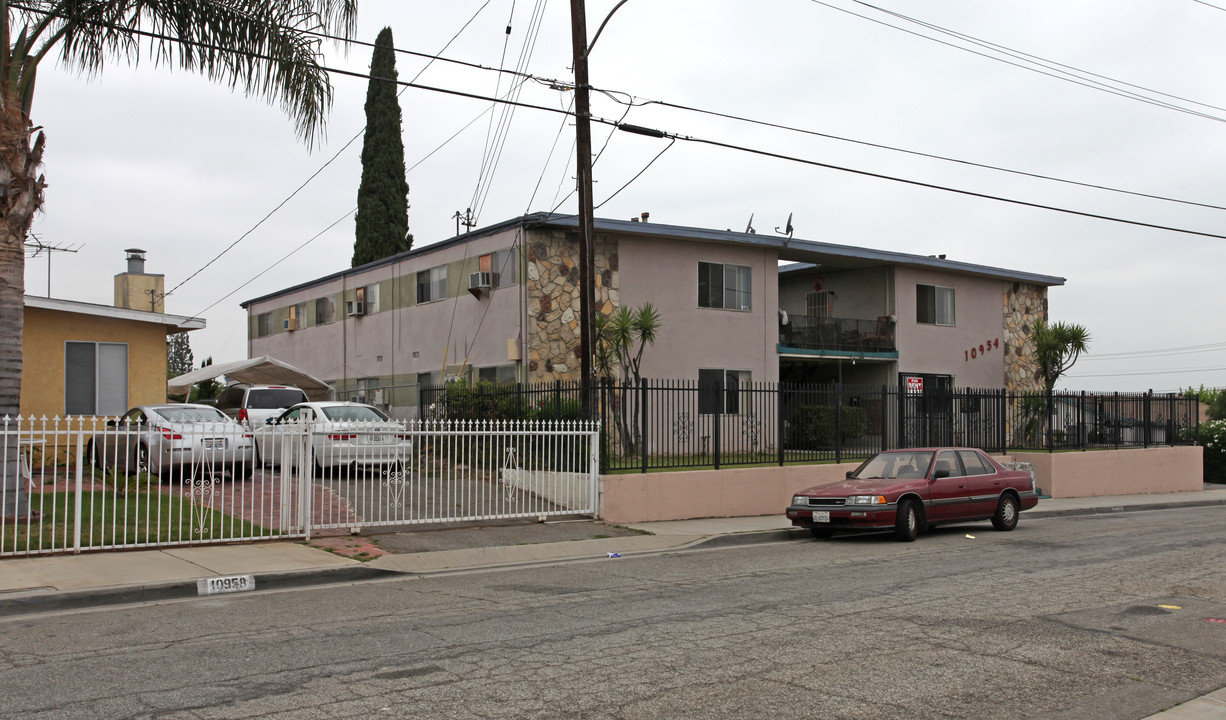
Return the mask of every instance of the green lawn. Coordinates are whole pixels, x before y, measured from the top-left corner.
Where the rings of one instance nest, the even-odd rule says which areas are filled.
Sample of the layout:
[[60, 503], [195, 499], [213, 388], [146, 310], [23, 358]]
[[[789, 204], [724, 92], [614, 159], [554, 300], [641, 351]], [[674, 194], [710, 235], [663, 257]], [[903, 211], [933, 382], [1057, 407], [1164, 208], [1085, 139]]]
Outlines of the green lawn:
[[[82, 499], [82, 549], [120, 545], [177, 543], [235, 538], [277, 536], [276, 532], [215, 510], [195, 506], [182, 497], [158, 492], [139, 492], [118, 496], [109, 491], [97, 490], [84, 493]], [[33, 523], [16, 525], [6, 522], [0, 542], [0, 552], [10, 553], [72, 548], [74, 543], [73, 514], [75, 510], [76, 492], [69, 491], [56, 494], [30, 494], [30, 507], [42, 513], [41, 518]]]

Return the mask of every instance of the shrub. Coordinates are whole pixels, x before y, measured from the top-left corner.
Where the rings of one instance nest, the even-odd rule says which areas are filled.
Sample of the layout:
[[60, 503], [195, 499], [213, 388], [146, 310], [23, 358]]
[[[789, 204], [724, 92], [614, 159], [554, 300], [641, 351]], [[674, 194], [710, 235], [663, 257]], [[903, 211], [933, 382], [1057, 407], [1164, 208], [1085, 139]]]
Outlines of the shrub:
[[1203, 476], [1204, 482], [1215, 483], [1226, 483], [1226, 419], [1210, 421], [1201, 425], [1200, 430], [1199, 442], [1203, 447]]
[[[835, 445], [836, 410], [834, 406], [812, 405], [798, 407], [792, 414], [788, 424], [787, 435], [788, 446], [794, 448], [829, 447]], [[867, 433], [868, 420], [865, 408], [844, 406], [841, 410], [840, 420], [842, 440], [857, 439], [862, 437]]]

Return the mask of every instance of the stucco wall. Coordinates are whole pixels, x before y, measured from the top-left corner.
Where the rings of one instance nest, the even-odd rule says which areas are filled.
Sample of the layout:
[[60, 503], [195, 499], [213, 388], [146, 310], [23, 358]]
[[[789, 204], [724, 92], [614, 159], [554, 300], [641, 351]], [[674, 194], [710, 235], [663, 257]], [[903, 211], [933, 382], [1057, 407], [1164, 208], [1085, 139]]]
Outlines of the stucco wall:
[[[618, 239], [620, 266], [620, 298], [623, 306], [635, 307], [646, 301], [651, 301], [662, 314], [662, 328], [656, 342], [644, 352], [641, 375], [648, 378], [697, 380], [698, 369], [750, 370], [753, 382], [777, 381], [778, 304], [777, 255], [775, 250], [683, 241], [661, 241], [623, 236]], [[744, 265], [751, 268], [751, 310], [741, 311], [698, 307], [698, 262]]]
[[1044, 494], [1057, 498], [1062, 498], [1195, 491], [1203, 489], [1203, 448], [1198, 446], [1126, 449], [1115, 451], [1048, 453], [1014, 453], [1014, 459], [1034, 464], [1037, 484]]
[[[847, 463], [838, 465], [775, 466], [714, 470], [607, 475], [601, 477], [601, 514], [607, 522], [620, 523], [783, 514], [794, 492], [808, 487], [829, 485], [840, 481], [859, 463]], [[1051, 497], [1073, 497], [1193, 491], [1202, 489], [1201, 448], [1189, 446], [1076, 453], [1016, 453], [1011, 456], [995, 456], [998, 461], [1015, 460], [1035, 464], [1037, 485]]]
[[[249, 357], [270, 355], [346, 390], [362, 378], [375, 378], [382, 387], [401, 386], [385, 392], [384, 401], [395, 415], [415, 415], [417, 373], [439, 372], [446, 365], [448, 373], [469, 372], [476, 368], [516, 364], [509, 356], [508, 340], [520, 347], [524, 285], [522, 240], [516, 230], [511, 230], [389, 264], [333, 278], [248, 305]], [[482, 292], [478, 298], [468, 291], [469, 273], [477, 271], [480, 256], [519, 245], [516, 285]], [[447, 265], [447, 298], [420, 304], [416, 302], [417, 273], [441, 265]], [[355, 317], [345, 316], [345, 301], [354, 299], [356, 288], [373, 284], [379, 284], [379, 312]], [[281, 329], [290, 306], [306, 302], [309, 321], [293, 332]], [[335, 299], [334, 321], [319, 324], [313, 307], [316, 299], [326, 296]], [[271, 311], [274, 331], [269, 336], [256, 337], [256, 317]]]
[[844, 480], [846, 472], [858, 467], [858, 462], [835, 465], [777, 466], [602, 476], [601, 515], [606, 522], [617, 523], [660, 521], [712, 517], [741, 517], [783, 514], [795, 492], [805, 488], [832, 484]]
[[[897, 339], [899, 350], [899, 370], [903, 373], [953, 374], [954, 385], [962, 387], [1002, 387], [1004, 382], [1003, 355], [1006, 345], [1001, 307], [1004, 284], [998, 280], [930, 271], [925, 269], [899, 266], [896, 270]], [[955, 324], [950, 327], [916, 323], [916, 284], [955, 288]]]
[[128, 347], [128, 406], [166, 402], [166, 329], [162, 324], [126, 320], [27, 307], [24, 315], [22, 384], [20, 398], [20, 410], [23, 416], [48, 417], [63, 416], [65, 412], [65, 343], [69, 341], [126, 343]]

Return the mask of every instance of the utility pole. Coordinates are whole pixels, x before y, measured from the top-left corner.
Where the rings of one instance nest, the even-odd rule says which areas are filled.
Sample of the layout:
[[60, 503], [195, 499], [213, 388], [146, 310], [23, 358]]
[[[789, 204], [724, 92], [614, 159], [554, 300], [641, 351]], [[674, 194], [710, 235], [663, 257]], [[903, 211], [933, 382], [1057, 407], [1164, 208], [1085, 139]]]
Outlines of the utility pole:
[[573, 57], [575, 80], [576, 134], [578, 199], [580, 291], [580, 363], [585, 417], [591, 419], [592, 405], [590, 391], [594, 377], [593, 370], [594, 340], [594, 262], [593, 257], [595, 236], [594, 223], [590, 112], [590, 87], [588, 75], [588, 48], [584, 0], [571, 0]]

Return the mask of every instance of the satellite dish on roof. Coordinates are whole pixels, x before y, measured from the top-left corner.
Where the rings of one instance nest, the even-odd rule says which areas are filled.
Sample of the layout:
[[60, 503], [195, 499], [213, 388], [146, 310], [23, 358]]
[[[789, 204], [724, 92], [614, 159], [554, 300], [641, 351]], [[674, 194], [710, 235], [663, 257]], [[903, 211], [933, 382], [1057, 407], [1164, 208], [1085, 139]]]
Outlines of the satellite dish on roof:
[[[786, 235], [790, 241], [794, 231], [792, 221], [793, 214], [789, 213], [785, 229], [781, 232], [778, 226], [774, 229], [777, 234]], [[788, 244], [785, 240], [785, 246]]]

